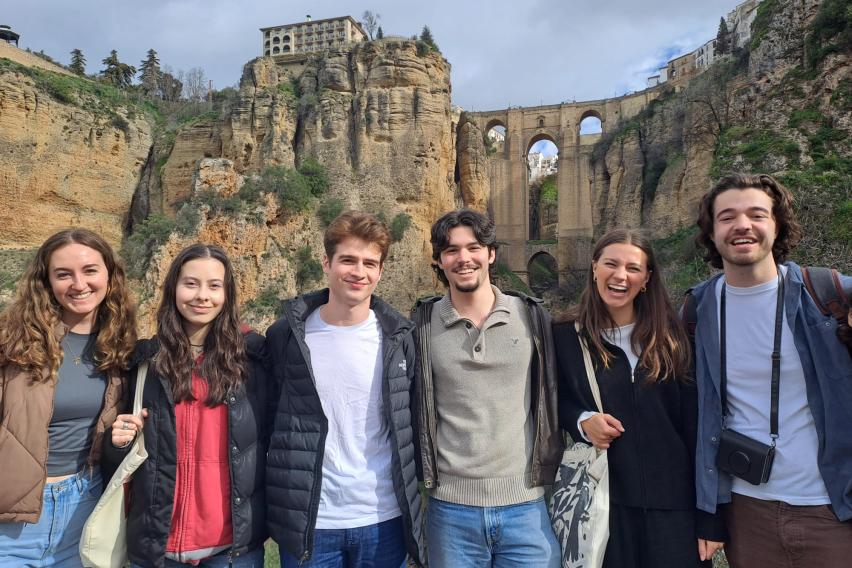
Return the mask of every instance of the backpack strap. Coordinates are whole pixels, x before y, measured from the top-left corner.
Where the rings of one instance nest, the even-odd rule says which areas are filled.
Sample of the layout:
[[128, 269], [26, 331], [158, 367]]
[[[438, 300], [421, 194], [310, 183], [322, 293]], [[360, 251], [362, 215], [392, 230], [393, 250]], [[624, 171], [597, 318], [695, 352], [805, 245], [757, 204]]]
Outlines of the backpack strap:
[[826, 316], [832, 316], [840, 322], [846, 321], [849, 307], [845, 292], [841, 284], [837, 270], [824, 267], [802, 267], [802, 274], [805, 287], [821, 313]]

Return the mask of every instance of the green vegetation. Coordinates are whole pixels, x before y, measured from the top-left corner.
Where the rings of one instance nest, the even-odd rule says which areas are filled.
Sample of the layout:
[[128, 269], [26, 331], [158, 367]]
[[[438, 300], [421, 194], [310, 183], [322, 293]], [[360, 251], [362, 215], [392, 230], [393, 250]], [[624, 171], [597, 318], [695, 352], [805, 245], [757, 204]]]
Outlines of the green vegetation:
[[546, 206], [555, 206], [558, 202], [558, 197], [557, 174], [552, 174], [543, 178], [540, 187], [540, 197], [539, 197], [541, 205]]
[[511, 270], [504, 264], [496, 261], [495, 266], [497, 281], [496, 285], [502, 290], [517, 291], [530, 295], [535, 295], [531, 289], [516, 273]]
[[832, 105], [843, 111], [852, 112], [852, 79], [848, 78], [844, 78], [839, 83], [832, 95], [830, 101]]
[[249, 312], [261, 315], [277, 315], [279, 309], [281, 304], [281, 298], [279, 298], [279, 289], [274, 285], [269, 285], [262, 290], [255, 298], [245, 303], [243, 307], [244, 312]]
[[818, 12], [811, 24], [805, 40], [805, 52], [808, 66], [812, 69], [819, 65], [829, 54], [852, 50], [852, 7], [850, 7], [849, 0], [824, 0], [821, 4]]
[[296, 170], [282, 166], [272, 166], [264, 169], [258, 177], [247, 178], [237, 197], [251, 205], [256, 205], [263, 193], [271, 193], [275, 195], [283, 213], [292, 214], [308, 210], [316, 198], [324, 194], [329, 186], [329, 181], [325, 167], [312, 158], [305, 158]]
[[772, 130], [740, 126], [728, 127], [722, 132], [717, 143], [713, 164], [710, 173], [710, 178], [717, 178], [731, 171], [775, 171], [779, 169], [777, 161], [783, 159], [788, 166], [795, 166], [799, 164], [801, 150], [796, 142]]
[[424, 26], [417, 42], [417, 55], [422, 56], [432, 51], [440, 53], [440, 49], [435, 41], [430, 29], [426, 24]]
[[758, 5], [756, 15], [751, 27], [751, 33], [750, 50], [753, 51], [757, 48], [766, 36], [769, 30], [769, 26], [771, 22], [781, 10], [781, 4], [780, 0], [764, 0]]
[[671, 299], [676, 307], [680, 306], [684, 294], [688, 289], [711, 275], [711, 270], [709, 266], [703, 259], [702, 250], [696, 245], [695, 240], [698, 230], [694, 224], [676, 231], [667, 237], [656, 240], [653, 244], [658, 257], [658, 264], [663, 268], [663, 276]]
[[175, 226], [175, 221], [163, 215], [153, 214], [146, 219], [130, 236], [125, 239], [120, 250], [120, 256], [123, 258], [128, 275], [132, 278], [142, 278], [147, 270], [152, 255], [161, 245], [167, 241]]
[[317, 215], [323, 225], [327, 227], [330, 223], [344, 211], [345, 207], [344, 201], [336, 197], [330, 197], [323, 200], [320, 204], [317, 210]]
[[405, 233], [411, 224], [411, 216], [404, 212], [396, 215], [394, 217], [390, 224], [389, 228], [391, 236], [393, 242], [398, 242], [402, 240]]
[[301, 290], [305, 289], [315, 282], [319, 281], [323, 275], [323, 271], [321, 263], [314, 258], [312, 249], [310, 245], [305, 245], [297, 251], [296, 260], [296, 275], [295, 275], [297, 287]]
[[830, 221], [829, 234], [831, 237], [841, 243], [852, 243], [852, 199], [845, 199], [835, 210]]

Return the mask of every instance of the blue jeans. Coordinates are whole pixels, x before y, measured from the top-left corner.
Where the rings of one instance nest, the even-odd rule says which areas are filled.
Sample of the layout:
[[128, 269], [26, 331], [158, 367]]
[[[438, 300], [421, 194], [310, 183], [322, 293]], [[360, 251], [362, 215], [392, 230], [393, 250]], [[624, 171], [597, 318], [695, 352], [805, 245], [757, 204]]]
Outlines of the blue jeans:
[[398, 517], [377, 524], [349, 529], [316, 529], [314, 535], [314, 546], [310, 559], [299, 566], [298, 559], [281, 550], [281, 568], [400, 568], [404, 566], [407, 553], [405, 548], [402, 518]]
[[[230, 551], [225, 551], [214, 556], [202, 560], [198, 566], [206, 568], [226, 568], [230, 567], [239, 568], [264, 568], [264, 547], [260, 546], [239, 556], [229, 556]], [[192, 565], [174, 561], [170, 559], [165, 559], [164, 564], [164, 568], [187, 568]], [[131, 564], [132, 568], [142, 568], [136, 564]]]
[[544, 498], [516, 505], [489, 507], [466, 506], [430, 498], [427, 507], [427, 537], [429, 568], [504, 568], [513, 567], [536, 568], [559, 568], [561, 559], [559, 546], [552, 530]]
[[77, 568], [82, 566], [79, 554], [79, 541], [85, 522], [93, 510], [102, 492], [102, 482], [100, 473], [96, 468], [93, 475], [83, 472], [62, 481], [46, 484], [43, 493], [43, 508], [37, 523], [0, 523], [0, 567], [36, 567]]

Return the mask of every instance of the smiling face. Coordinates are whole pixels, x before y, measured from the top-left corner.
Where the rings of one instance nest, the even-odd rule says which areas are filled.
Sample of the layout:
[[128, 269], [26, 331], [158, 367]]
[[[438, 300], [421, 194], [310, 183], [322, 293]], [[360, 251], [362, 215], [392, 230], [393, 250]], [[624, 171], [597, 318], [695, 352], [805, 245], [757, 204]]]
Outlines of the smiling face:
[[225, 279], [225, 267], [219, 260], [212, 258], [199, 258], [184, 263], [180, 271], [175, 291], [175, 300], [178, 311], [182, 317], [182, 325], [192, 344], [201, 345], [204, 341], [210, 325], [221, 312], [227, 300], [224, 283]]
[[101, 254], [93, 248], [77, 243], [72, 243], [58, 248], [51, 254], [48, 266], [48, 275], [52, 293], [61, 308], [61, 320], [73, 331], [79, 333], [89, 333], [94, 323], [98, 307], [106, 296], [109, 285], [109, 274]]
[[369, 307], [370, 299], [382, 275], [383, 267], [381, 260], [381, 250], [378, 244], [368, 242], [357, 237], [350, 236], [338, 243], [330, 260], [327, 256], [323, 258], [323, 269], [326, 276], [329, 289], [329, 302], [350, 309], [362, 306]]
[[771, 197], [759, 188], [725, 190], [716, 196], [713, 206], [713, 242], [722, 258], [726, 270], [731, 266], [762, 266], [775, 267], [772, 251], [777, 233], [777, 226], [772, 212], [773, 204]]
[[597, 261], [593, 262], [593, 270], [597, 291], [617, 325], [622, 326], [634, 322], [634, 300], [649, 281], [648, 260], [646, 254], [637, 246], [624, 243], [614, 243], [605, 247]]
[[448, 244], [441, 253], [437, 264], [444, 274], [452, 291], [467, 293], [474, 292], [483, 285], [490, 285], [489, 267], [495, 260], [495, 251], [479, 242], [476, 237], [472, 228], [466, 225], [459, 225], [449, 231]]

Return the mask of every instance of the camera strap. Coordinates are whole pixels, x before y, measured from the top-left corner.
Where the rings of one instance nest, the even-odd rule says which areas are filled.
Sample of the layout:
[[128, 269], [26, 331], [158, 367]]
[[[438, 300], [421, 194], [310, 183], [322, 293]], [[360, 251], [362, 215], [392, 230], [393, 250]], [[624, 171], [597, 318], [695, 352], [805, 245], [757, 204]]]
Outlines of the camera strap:
[[[775, 318], [773, 351], [771, 357], [772, 368], [771, 373], [771, 390], [770, 427], [771, 445], [775, 447], [778, 436], [778, 416], [780, 373], [780, 353], [783, 318], [784, 296], [785, 281], [778, 266], [778, 275], [777, 298]], [[720, 310], [720, 357], [721, 361], [720, 378], [720, 387], [723, 427], [729, 414], [727, 402], [727, 367], [726, 344], [726, 282], [723, 282], [721, 291]]]

